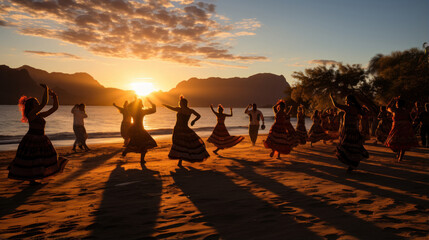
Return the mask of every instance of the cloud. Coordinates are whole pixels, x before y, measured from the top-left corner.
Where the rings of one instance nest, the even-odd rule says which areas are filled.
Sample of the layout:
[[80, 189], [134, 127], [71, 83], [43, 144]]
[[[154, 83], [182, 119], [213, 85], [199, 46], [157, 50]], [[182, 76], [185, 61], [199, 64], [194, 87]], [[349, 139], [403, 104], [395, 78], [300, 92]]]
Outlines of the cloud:
[[26, 50], [23, 52], [28, 53], [43, 56], [52, 56], [63, 57], [75, 59], [83, 59], [80, 57], [69, 53], [57, 52], [52, 52], [38, 51]]
[[307, 63], [312, 64], [328, 65], [336, 65], [340, 63], [341, 62], [339, 62], [332, 60], [311, 60]]
[[213, 61], [235, 61], [239, 62], [266, 61], [267, 57], [258, 55], [246, 56], [232, 53], [231, 48], [226, 45], [229, 39], [255, 35], [254, 31], [261, 27], [261, 23], [255, 18], [244, 19], [236, 23], [230, 23], [226, 17], [221, 17], [216, 14], [216, 6], [210, 3], [196, 2], [192, 0], [136, 0], [132, 1], [120, 0], [95, 0], [91, 1], [75, 0], [3, 0], [0, 4], [1, 13], [0, 26], [8, 25], [17, 28], [19, 33], [29, 35], [60, 40], [64, 42], [80, 46], [97, 55], [124, 58], [151, 59], [158, 59], [177, 62], [197, 66]]

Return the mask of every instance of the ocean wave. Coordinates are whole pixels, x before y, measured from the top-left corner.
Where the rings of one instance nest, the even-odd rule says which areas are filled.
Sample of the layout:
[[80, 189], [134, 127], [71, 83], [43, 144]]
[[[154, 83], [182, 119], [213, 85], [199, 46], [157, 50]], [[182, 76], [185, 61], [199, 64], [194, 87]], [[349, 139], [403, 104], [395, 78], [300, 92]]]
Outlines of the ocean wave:
[[[120, 138], [121, 136], [120, 132], [95, 132], [91, 133], [88, 133], [88, 138], [94, 139], [103, 138]], [[59, 132], [61, 133], [46, 134], [52, 141], [59, 140], [72, 140], [76, 138], [73, 132]], [[16, 144], [20, 142], [23, 136], [24, 135], [0, 135], [0, 145], [9, 144]], [[173, 130], [172, 128], [166, 128], [162, 129], [156, 129], [146, 130], [152, 135], [168, 135], [172, 134]], [[199, 132], [203, 132], [212, 131], [214, 127], [200, 127], [198, 128], [193, 128], [194, 131]], [[247, 129], [247, 126], [233, 126], [227, 128], [231, 130], [238, 129]]]

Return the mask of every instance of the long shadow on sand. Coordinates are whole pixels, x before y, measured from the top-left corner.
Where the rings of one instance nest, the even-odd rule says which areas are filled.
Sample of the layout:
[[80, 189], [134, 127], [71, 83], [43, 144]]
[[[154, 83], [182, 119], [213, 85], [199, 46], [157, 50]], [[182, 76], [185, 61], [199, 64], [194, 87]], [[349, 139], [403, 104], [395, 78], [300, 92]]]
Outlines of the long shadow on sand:
[[131, 169], [125, 170], [122, 166], [123, 163], [118, 163], [116, 167], [111, 173], [105, 187], [102, 200], [99, 208], [95, 213], [96, 218], [94, 223], [86, 228], [92, 230], [92, 237], [99, 239], [139, 239], [150, 238], [153, 233], [159, 211], [159, 207], [161, 199], [162, 186], [162, 182], [159, 176], [159, 172], [150, 170], [146, 168], [142, 170], [136, 169]]
[[[402, 199], [413, 203], [420, 204], [427, 203], [427, 201], [422, 200], [398, 193], [375, 187], [362, 184], [359, 182], [365, 182], [388, 187], [427, 196], [429, 196], [427, 191], [428, 185], [412, 181], [417, 179], [410, 178], [406, 171], [400, 175], [391, 175], [392, 177], [387, 176], [386, 173], [390, 171], [387, 167], [382, 169], [378, 168], [373, 165], [363, 164], [359, 167], [368, 172], [363, 173], [357, 172], [353, 174], [346, 174], [344, 167], [337, 168], [337, 167], [318, 164], [316, 163], [322, 161], [331, 163], [336, 159], [333, 157], [329, 157], [308, 153], [297, 152], [293, 154], [304, 159], [310, 160], [313, 162], [289, 161], [295, 165], [284, 165], [285, 169], [296, 171], [301, 171], [308, 174], [313, 175], [317, 174], [318, 177], [320, 177], [343, 184], [363, 189], [363, 190], [370, 191], [377, 195], [386, 194], [396, 199]], [[419, 174], [419, 181], [427, 181], [429, 175]], [[313, 171], [312, 168], [321, 170], [330, 173], [330, 175]], [[403, 179], [396, 178], [401, 176]], [[350, 181], [352, 180], [359, 180], [357, 181]], [[411, 179], [409, 181], [405, 179]]]
[[171, 174], [178, 187], [183, 191], [204, 216], [205, 220], [216, 228], [222, 239], [286, 239], [318, 239], [322, 238], [307, 229], [305, 225], [296, 222], [291, 216], [283, 215], [279, 209], [274, 207], [267, 202], [260, 199], [238, 186], [227, 176], [222, 173], [214, 171], [204, 171], [191, 168], [189, 170], [183, 169], [179, 169]]
[[338, 208], [331, 206], [326, 203], [284, 185], [268, 177], [259, 174], [254, 171], [252, 166], [248, 164], [248, 161], [244, 160], [232, 159], [242, 164], [245, 168], [231, 167], [227, 167], [232, 171], [249, 180], [261, 187], [278, 195], [283, 201], [288, 202], [287, 206], [297, 207], [302, 209], [306, 212], [315, 216], [333, 226], [359, 239], [403, 239], [398, 236], [383, 230], [370, 223], [352, 215]]
[[[73, 172], [65, 178], [60, 180], [55, 183], [57, 187], [67, 183], [79, 177], [96, 168], [100, 166], [105, 162], [110, 159], [118, 153], [121, 152], [121, 149], [116, 149], [108, 153], [105, 153], [101, 155], [96, 155], [98, 156], [88, 158], [83, 161], [81, 166], [78, 170]], [[68, 160], [73, 161], [73, 158]]]
[[20, 192], [11, 197], [7, 198], [0, 197], [0, 217], [1, 218], [12, 213], [20, 206], [25, 203], [28, 199], [30, 197], [36, 192], [41, 189], [44, 185], [40, 184], [40, 185], [31, 186], [27, 186], [23, 188]]

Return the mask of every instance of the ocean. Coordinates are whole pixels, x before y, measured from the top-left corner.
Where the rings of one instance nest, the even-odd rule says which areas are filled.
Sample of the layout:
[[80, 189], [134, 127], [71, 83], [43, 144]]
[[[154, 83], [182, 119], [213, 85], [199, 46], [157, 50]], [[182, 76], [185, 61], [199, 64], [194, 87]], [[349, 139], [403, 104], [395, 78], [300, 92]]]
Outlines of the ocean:
[[[87, 106], [86, 110], [88, 117], [85, 121], [85, 126], [89, 136], [87, 144], [121, 142], [123, 141], [120, 135], [120, 127], [122, 116], [114, 106]], [[0, 151], [12, 150], [16, 150], [21, 139], [28, 130], [28, 124], [20, 122], [21, 116], [17, 105], [0, 105], [0, 111], [2, 115], [0, 118]], [[45, 132], [55, 146], [72, 146], [74, 140], [73, 125], [73, 115], [70, 113], [73, 106], [66, 105], [60, 106], [57, 111], [46, 119], [47, 122]], [[170, 138], [176, 119], [176, 113], [163, 107], [157, 107], [157, 113], [145, 116], [144, 121], [145, 128], [155, 139], [164, 138]], [[245, 108], [234, 108], [232, 117], [227, 118], [225, 123], [231, 135], [242, 135], [246, 136], [248, 132], [248, 115], [244, 113]], [[192, 127], [201, 137], [209, 137], [216, 123], [216, 118], [209, 107], [196, 107], [195, 110], [201, 115], [201, 119]], [[259, 132], [263, 134], [268, 132], [274, 120], [274, 114], [272, 108], [260, 108], [259, 110], [264, 114], [265, 118], [266, 129]], [[307, 131], [310, 128], [312, 121], [307, 117], [306, 122]], [[292, 118], [291, 121], [294, 127], [296, 124], [296, 118]], [[225, 113], [229, 113], [229, 109], [225, 109]], [[46, 106], [45, 110], [49, 108], [51, 106]]]

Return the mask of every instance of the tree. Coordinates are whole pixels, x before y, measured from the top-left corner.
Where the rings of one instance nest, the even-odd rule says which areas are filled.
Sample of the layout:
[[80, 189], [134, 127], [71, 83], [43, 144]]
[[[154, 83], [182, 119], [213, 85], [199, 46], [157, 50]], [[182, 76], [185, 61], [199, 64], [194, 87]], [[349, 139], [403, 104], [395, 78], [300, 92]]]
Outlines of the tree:
[[429, 85], [429, 65], [424, 52], [416, 48], [412, 48], [401, 52], [399, 51], [393, 52], [389, 55], [385, 56], [381, 54], [378, 54], [371, 59], [368, 66], [369, 82], [375, 92], [376, 99], [380, 102], [385, 104], [394, 97], [399, 96], [403, 97], [411, 102], [418, 101], [428, 101]]

